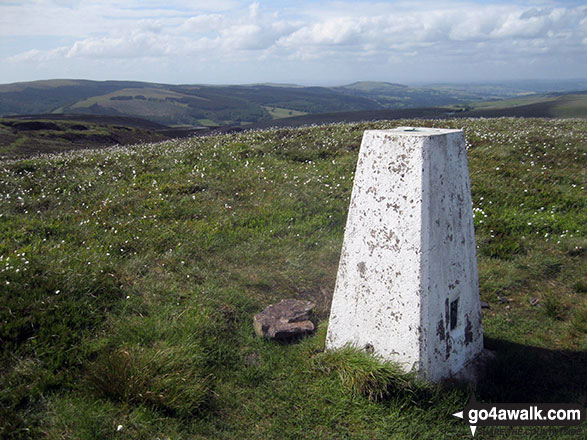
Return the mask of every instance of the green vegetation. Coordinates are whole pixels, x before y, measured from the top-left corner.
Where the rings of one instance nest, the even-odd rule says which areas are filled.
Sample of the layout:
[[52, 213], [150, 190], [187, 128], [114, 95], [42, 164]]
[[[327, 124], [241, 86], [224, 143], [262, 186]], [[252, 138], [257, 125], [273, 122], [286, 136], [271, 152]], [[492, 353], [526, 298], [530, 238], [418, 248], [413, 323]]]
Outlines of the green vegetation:
[[301, 116], [307, 114], [307, 113], [289, 109], [276, 107], [264, 106], [264, 107], [273, 119], [288, 118], [288, 117]]
[[[475, 390], [478, 400], [500, 402], [585, 402], [587, 355], [587, 287], [584, 280], [587, 214], [585, 192], [587, 120], [493, 119], [407, 120], [247, 132], [0, 162], [0, 438], [98, 439], [123, 438], [265, 439], [272, 438], [432, 439], [469, 437], [469, 428], [450, 414], [462, 410], [472, 393], [464, 387], [426, 385], [358, 351], [324, 352], [324, 338], [362, 130], [411, 125], [465, 128], [468, 144], [482, 297], [492, 308], [483, 312], [486, 345], [498, 353], [488, 376]], [[257, 338], [252, 327], [252, 315], [282, 298], [310, 299], [317, 304], [318, 332], [295, 344], [280, 344]], [[577, 438], [561, 429], [550, 433], [528, 430], [527, 438]], [[479, 427], [478, 438], [519, 438], [506, 429], [493, 435]]]
[[[140, 142], [165, 140], [167, 136], [152, 129], [116, 124], [107, 124], [70, 120], [60, 120], [46, 119], [42, 118], [34, 119], [0, 118], [0, 157], [12, 157], [43, 153], [53, 153], [76, 149], [86, 149], [118, 144], [123, 145]], [[129, 124], [125, 118], [121, 118], [125, 124]]]
[[[587, 82], [580, 80], [541, 82], [531, 81], [507, 84], [450, 84], [413, 87], [393, 83], [364, 81], [338, 87], [307, 87], [283, 84], [261, 84], [224, 86], [202, 85], [177, 85], [123, 81], [49, 80], [0, 85], [0, 116], [47, 114], [79, 114], [129, 116], [146, 119], [169, 126], [200, 126], [204, 120], [206, 126], [242, 126], [281, 118], [339, 112], [361, 112], [454, 106], [461, 108], [473, 102], [519, 97], [523, 95], [555, 91], [561, 93], [587, 89]], [[470, 114], [477, 116], [585, 117], [587, 102], [574, 98], [556, 104], [556, 108], [551, 112], [547, 102], [540, 102], [538, 108], [525, 109], [520, 105], [512, 113]], [[428, 112], [417, 115], [404, 115], [399, 117], [429, 117]], [[446, 110], [438, 109], [437, 116], [441, 118]], [[383, 115], [380, 119], [396, 117]], [[491, 108], [482, 111], [495, 111]]]
[[580, 94], [572, 94], [564, 95], [556, 101], [556, 104], [552, 110], [555, 117], [564, 117], [562, 118], [576, 117], [587, 118], [587, 93]]
[[502, 100], [498, 100], [484, 101], [472, 103], [467, 106], [473, 109], [501, 109], [515, 107], [532, 104], [550, 102], [556, 100], [556, 96], [540, 95], [525, 95], [520, 97]]
[[431, 87], [410, 87], [403, 85], [384, 82], [374, 82], [364, 81], [355, 83], [345, 86], [336, 88], [336, 90], [348, 95], [366, 97], [385, 109], [398, 109], [424, 107], [433, 107], [460, 104], [481, 99], [494, 98], [498, 98], [499, 95], [470, 92], [466, 92], [450, 87], [437, 88]]
[[200, 125], [206, 127], [218, 127], [219, 125], [219, 124], [209, 119], [200, 119], [196, 122]]
[[587, 93], [581, 93], [534, 95], [524, 96], [513, 99], [480, 102], [469, 104], [465, 107], [473, 112], [486, 111], [486, 116], [492, 116], [496, 115], [491, 111], [506, 112], [514, 117], [517, 113], [521, 115], [534, 113], [541, 116], [564, 118], [587, 118]]
[[304, 113], [318, 113], [332, 111], [362, 110], [381, 107], [367, 98], [351, 96], [323, 87], [276, 86], [272, 85], [228, 86], [173, 85], [120, 81], [62, 81], [56, 80], [0, 85], [0, 115], [14, 115], [48, 113], [78, 113], [98, 115], [111, 115], [139, 117], [167, 125], [184, 125], [199, 126], [202, 120], [209, 120], [208, 126], [221, 125], [243, 125], [273, 118], [263, 106], [289, 109], [293, 112]]

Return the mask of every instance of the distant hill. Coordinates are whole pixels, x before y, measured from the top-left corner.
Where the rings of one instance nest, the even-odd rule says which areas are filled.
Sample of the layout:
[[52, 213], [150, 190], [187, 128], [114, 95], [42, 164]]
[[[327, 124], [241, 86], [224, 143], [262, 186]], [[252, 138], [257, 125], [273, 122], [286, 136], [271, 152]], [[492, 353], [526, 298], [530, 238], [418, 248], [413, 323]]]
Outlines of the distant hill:
[[480, 82], [464, 83], [435, 83], [426, 85], [426, 87], [465, 96], [477, 95], [479, 100], [486, 100], [492, 96], [495, 99], [504, 99], [538, 94], [555, 93], [566, 93], [587, 90], [587, 79], [577, 79], [573, 80], [522, 80], [481, 83]]
[[302, 115], [271, 121], [261, 121], [251, 125], [251, 128], [286, 127], [295, 127], [313, 124], [343, 123], [366, 121], [433, 118], [437, 119], [479, 117], [491, 118], [502, 117], [587, 118], [587, 92], [577, 92], [579, 93], [536, 95], [526, 96], [514, 99], [485, 101], [477, 102], [462, 106], [442, 107], [428, 107], [393, 109], [341, 112]]
[[[303, 118], [326, 113], [383, 111], [438, 107], [452, 107], [460, 109], [487, 111], [497, 109], [492, 103], [488, 109], [473, 102], [529, 96], [539, 99], [535, 94], [551, 87], [549, 91], [566, 92], [587, 89], [587, 81], [580, 80], [557, 82], [532, 81], [489, 84], [439, 84], [431, 86], [414, 87], [386, 82], [362, 81], [339, 87], [308, 87], [296, 85], [267, 83], [262, 84], [218, 86], [204, 85], [175, 85], [130, 81], [100, 81], [57, 79], [0, 85], [0, 116], [47, 114], [75, 114], [141, 118], [168, 126], [196, 127], [243, 126], [260, 123], [270, 123], [279, 119], [293, 117]], [[581, 113], [582, 100], [577, 103], [568, 102], [560, 115]]]
[[498, 116], [550, 117], [557, 118], [561, 117], [568, 118], [587, 118], [587, 90], [586, 92], [568, 93], [562, 93], [539, 95], [533, 95], [512, 99], [483, 102], [474, 103], [465, 107], [467, 116], [483, 116], [487, 117]]
[[383, 108], [369, 98], [344, 94], [330, 88], [318, 87], [306, 87], [270, 84], [231, 86], [175, 85], [119, 81], [53, 80], [0, 85], [0, 116], [46, 113], [72, 113], [139, 117], [167, 125], [214, 126], [248, 124], [254, 122], [297, 114], [329, 112]]

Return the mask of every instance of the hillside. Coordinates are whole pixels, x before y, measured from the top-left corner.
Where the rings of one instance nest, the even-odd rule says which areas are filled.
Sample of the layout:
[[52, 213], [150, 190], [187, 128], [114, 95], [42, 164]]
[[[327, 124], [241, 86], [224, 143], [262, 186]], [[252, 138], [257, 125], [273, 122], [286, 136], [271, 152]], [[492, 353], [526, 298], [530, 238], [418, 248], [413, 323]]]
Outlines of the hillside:
[[[516, 117], [532, 117], [555, 118], [566, 117], [587, 118], [587, 92], [563, 94], [531, 95], [516, 98], [477, 102], [449, 107], [414, 108], [331, 112], [315, 114], [268, 105], [261, 107], [273, 118], [250, 123], [245, 126], [240, 125], [209, 127], [198, 127], [188, 126], [170, 127], [147, 120], [124, 116], [118, 116], [66, 113], [57, 113], [0, 118], [0, 157], [15, 157], [41, 153], [49, 153], [82, 148], [94, 148], [117, 144], [124, 145], [143, 142], [235, 131], [245, 129], [264, 129], [274, 127], [299, 127], [305, 125], [418, 118]], [[132, 100], [115, 98], [126, 97], [130, 89], [124, 89], [119, 92], [112, 92], [109, 99], [122, 102], [131, 110], [135, 108]], [[348, 87], [361, 89], [370, 93], [378, 93], [379, 83], [357, 83]], [[86, 111], [96, 105], [96, 98], [89, 98], [76, 104], [78, 111]], [[169, 97], [174, 92], [156, 91], [153, 95]], [[401, 88], [406, 86], [387, 85], [392, 88]], [[261, 95], [252, 98], [261, 100]]]
[[[449, 87], [434, 88], [425, 86], [421, 87], [409, 87], [404, 85], [382, 82], [364, 82], [358, 82], [345, 86], [335, 88], [338, 92], [352, 96], [359, 96], [367, 98], [371, 100], [382, 108], [387, 109], [400, 109], [443, 106], [460, 104], [483, 99], [495, 99], [502, 96], [491, 93], [481, 93], [474, 91], [467, 92]], [[374, 107], [369, 110], [377, 109]]]
[[90, 149], [114, 145], [125, 145], [166, 140], [171, 138], [184, 137], [196, 134], [202, 131], [191, 128], [171, 128], [151, 121], [135, 118], [119, 116], [62, 114], [46, 114], [44, 115], [20, 116], [8, 118], [0, 118], [0, 157], [19, 157], [45, 153], [54, 153], [79, 149]]
[[[324, 340], [359, 146], [363, 130], [422, 125], [466, 130], [479, 267], [481, 299], [491, 306], [483, 311], [485, 343], [497, 356], [474, 394], [482, 402], [584, 402], [587, 361], [586, 209], [585, 186], [587, 120], [503, 119], [400, 120], [244, 132], [0, 162], [0, 439], [104, 439], [129, 438], [259, 439], [338, 438], [361, 439], [441, 439], [470, 438], [469, 427], [450, 415], [463, 409], [472, 393], [464, 387], [427, 385], [359, 351], [324, 352]], [[296, 343], [280, 344], [255, 337], [251, 316], [284, 297], [315, 301], [318, 332]], [[518, 429], [479, 427], [477, 435], [484, 439], [533, 438], [576, 438], [584, 428]]]
[[[288, 116], [288, 112], [319, 113], [332, 111], [361, 110], [381, 107], [366, 98], [345, 95], [327, 88], [313, 87], [296, 87], [273, 85], [229, 86], [170, 85], [116, 81], [102, 81], [54, 80], [0, 86], [0, 115], [11, 115], [45, 113], [73, 113], [138, 117], [167, 125], [215, 126], [222, 125], [239, 125], [276, 117], [280, 110]], [[274, 109], [271, 113], [266, 107]]]
[[487, 117], [504, 116], [510, 116], [568, 118], [587, 118], [587, 92], [582, 92], [578, 93], [534, 95], [511, 99], [473, 103], [465, 107], [464, 115], [474, 117], [483, 116]]
[[538, 95], [534, 95], [513, 99], [473, 102], [469, 104], [446, 107], [412, 108], [340, 112], [317, 114], [309, 114], [268, 121], [261, 121], [250, 125], [250, 128], [289, 127], [299, 127], [304, 125], [389, 120], [411, 118], [431, 118], [442, 119], [457, 118], [461, 119], [472, 118], [490, 118], [513, 117], [540, 118], [587, 118], [587, 91], [578, 93]]
[[[124, 81], [52, 80], [0, 85], [0, 116], [44, 114], [87, 114], [132, 117], [145, 119], [169, 126], [238, 126], [296, 116], [341, 112], [426, 108], [442, 106], [463, 106], [472, 102], [517, 97], [523, 94], [533, 94], [531, 81], [523, 87], [519, 84], [501, 85], [444, 85], [413, 87], [392, 83], [363, 81], [340, 87], [306, 87], [284, 84], [261, 84], [222, 86], [200, 85], [177, 85]], [[585, 90], [584, 82], [549, 83], [553, 91]], [[543, 83], [535, 83], [538, 89], [545, 87]]]

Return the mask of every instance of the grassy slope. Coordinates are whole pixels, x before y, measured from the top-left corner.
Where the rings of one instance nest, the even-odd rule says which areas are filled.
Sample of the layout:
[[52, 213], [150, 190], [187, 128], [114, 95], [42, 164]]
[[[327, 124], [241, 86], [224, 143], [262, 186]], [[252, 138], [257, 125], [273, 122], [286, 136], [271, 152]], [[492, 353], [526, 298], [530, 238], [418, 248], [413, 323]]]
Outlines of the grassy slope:
[[94, 96], [106, 94], [122, 88], [135, 87], [143, 87], [142, 83], [123, 81], [108, 81], [66, 80], [48, 80], [0, 85], [0, 115], [31, 114], [49, 113], [57, 109], [66, 107], [77, 102]]
[[580, 93], [540, 95], [533, 95], [512, 99], [474, 103], [467, 106], [474, 111], [508, 111], [512, 113], [528, 114], [534, 112], [548, 117], [587, 118], [587, 93]]
[[576, 117], [587, 118], [587, 92], [582, 94], [572, 94], [566, 95], [557, 100], [557, 105], [553, 109], [553, 116], [558, 117]]
[[484, 101], [470, 104], [471, 108], [480, 110], [487, 109], [501, 109], [514, 107], [518, 107], [524, 105], [534, 104], [539, 103], [545, 103], [554, 101], [557, 97], [556, 96], [540, 95], [530, 95], [516, 98], [501, 100]]
[[264, 106], [264, 107], [273, 119], [277, 119], [286, 118], [297, 116], [302, 116], [306, 114], [306, 113], [288, 109], [268, 106]]
[[134, 115], [164, 123], [200, 123], [207, 120], [212, 121], [208, 125], [227, 125], [253, 122], [284, 116], [266, 111], [267, 106], [276, 107], [294, 114], [303, 114], [309, 112], [315, 112], [378, 108], [376, 103], [362, 97], [354, 97], [336, 93], [328, 88], [310, 87], [280, 87], [255, 85], [253, 86], [166, 86], [166, 88], [127, 88], [83, 100], [62, 109], [77, 112], [115, 112], [119, 114]]
[[[72, 120], [58, 120], [46, 119], [42, 118], [31, 120], [11, 118], [0, 118], [0, 157], [19, 157], [43, 153], [53, 153], [76, 149], [98, 148], [107, 145], [124, 145], [132, 143], [165, 140], [166, 136], [151, 129], [113, 124], [96, 123]], [[124, 124], [129, 122], [121, 118]]]
[[[299, 438], [430, 439], [468, 437], [468, 427], [449, 415], [463, 408], [471, 393], [458, 388], [451, 390], [424, 386], [356, 353], [321, 354], [359, 143], [364, 129], [408, 125], [464, 127], [468, 138], [482, 299], [492, 305], [483, 315], [487, 344], [499, 353], [488, 380], [479, 385], [476, 397], [489, 402], [585, 402], [584, 372], [587, 367], [587, 286], [584, 281], [586, 241], [585, 174], [587, 121], [498, 119], [494, 120], [404, 121], [339, 125], [235, 134], [92, 152], [80, 152], [39, 159], [0, 162], [0, 302], [0, 437], [12, 438], [170, 438]], [[320, 327], [316, 335], [294, 345], [279, 345], [254, 337], [251, 316], [268, 304], [285, 297], [315, 300]], [[478, 438], [509, 438], [509, 429], [489, 433], [480, 427]], [[526, 438], [566, 438], [562, 432], [547, 434], [529, 430]]]

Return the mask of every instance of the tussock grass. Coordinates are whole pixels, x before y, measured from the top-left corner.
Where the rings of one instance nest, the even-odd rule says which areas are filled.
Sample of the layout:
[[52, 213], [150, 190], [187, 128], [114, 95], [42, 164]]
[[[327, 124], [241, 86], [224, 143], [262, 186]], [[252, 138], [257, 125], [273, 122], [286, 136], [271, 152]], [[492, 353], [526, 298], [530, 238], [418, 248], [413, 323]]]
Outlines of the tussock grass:
[[354, 395], [362, 395], [373, 401], [381, 401], [393, 394], [413, 391], [417, 386], [415, 377], [406, 374], [396, 365], [390, 362], [386, 362], [352, 347], [346, 347], [340, 350], [328, 351], [318, 355], [312, 360], [317, 370], [326, 373], [336, 372], [339, 376], [343, 387]]
[[179, 348], [164, 348], [154, 347], [148, 349], [134, 346], [115, 350], [104, 354], [90, 366], [87, 375], [90, 386], [97, 394], [113, 401], [133, 405], [144, 404], [182, 417], [193, 416], [209, 397], [210, 393], [207, 377], [202, 377], [198, 364], [198, 347], [188, 346]]

